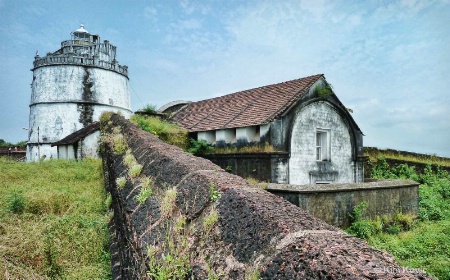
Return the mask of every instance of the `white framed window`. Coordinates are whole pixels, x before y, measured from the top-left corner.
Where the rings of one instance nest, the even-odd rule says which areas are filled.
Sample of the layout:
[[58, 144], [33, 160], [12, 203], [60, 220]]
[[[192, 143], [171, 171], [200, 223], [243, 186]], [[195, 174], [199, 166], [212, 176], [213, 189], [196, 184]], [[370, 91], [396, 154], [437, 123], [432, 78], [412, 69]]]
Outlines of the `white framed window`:
[[330, 130], [328, 129], [317, 129], [316, 132], [316, 160], [319, 161], [329, 161], [331, 160], [330, 151]]

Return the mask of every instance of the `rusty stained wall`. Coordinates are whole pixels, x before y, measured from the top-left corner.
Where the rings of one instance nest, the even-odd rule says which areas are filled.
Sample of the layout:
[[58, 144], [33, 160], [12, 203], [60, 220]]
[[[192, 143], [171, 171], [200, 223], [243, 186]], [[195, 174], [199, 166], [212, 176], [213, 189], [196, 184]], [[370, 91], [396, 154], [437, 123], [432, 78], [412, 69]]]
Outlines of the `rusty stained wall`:
[[[352, 143], [349, 126], [335, 109], [335, 108], [325, 101], [318, 101], [310, 104], [300, 110], [294, 119], [291, 136], [289, 168], [289, 184], [306, 184], [315, 183], [318, 181], [330, 181], [334, 183], [339, 183], [358, 182], [362, 181], [362, 163], [353, 161], [352, 150]], [[330, 134], [330, 150], [331, 160], [327, 161], [316, 161], [316, 135], [317, 129], [327, 130]]]
[[37, 128], [40, 127], [40, 155], [49, 158], [57, 158], [57, 152], [56, 147], [50, 147], [50, 143], [55, 142], [95, 121], [98, 121], [102, 113], [106, 111], [120, 112], [127, 118], [131, 116], [131, 104], [127, 77], [112, 71], [99, 68], [74, 65], [49, 65], [33, 69], [33, 78], [29, 125], [29, 145], [27, 149], [27, 160], [35, 160], [37, 156]]

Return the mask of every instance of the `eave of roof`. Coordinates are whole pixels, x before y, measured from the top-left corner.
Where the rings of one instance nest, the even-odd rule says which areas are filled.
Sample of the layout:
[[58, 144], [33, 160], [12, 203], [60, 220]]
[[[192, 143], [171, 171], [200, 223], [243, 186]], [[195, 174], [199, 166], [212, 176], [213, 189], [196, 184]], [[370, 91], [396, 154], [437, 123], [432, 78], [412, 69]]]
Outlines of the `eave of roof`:
[[51, 144], [51, 146], [65, 145], [69, 145], [74, 143], [80, 140], [100, 129], [100, 124], [99, 122], [95, 122], [73, 133], [58, 141]]
[[179, 111], [173, 118], [176, 121], [183, 127], [187, 129], [191, 132], [212, 130], [259, 125], [269, 123], [289, 109], [298, 100], [300, 96], [307, 92], [316, 81], [325, 76], [323, 74], [319, 74], [303, 78], [246, 90], [214, 98], [191, 103]]

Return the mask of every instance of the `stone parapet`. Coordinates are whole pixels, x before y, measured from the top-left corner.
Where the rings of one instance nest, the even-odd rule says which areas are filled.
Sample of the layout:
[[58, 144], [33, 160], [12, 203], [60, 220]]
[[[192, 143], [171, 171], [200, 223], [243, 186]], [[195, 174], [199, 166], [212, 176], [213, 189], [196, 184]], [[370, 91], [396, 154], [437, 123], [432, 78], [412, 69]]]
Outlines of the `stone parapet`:
[[128, 77], [128, 66], [122, 66], [117, 63], [112, 63], [107, 61], [101, 60], [97, 60], [91, 57], [91, 58], [79, 56], [67, 55], [58, 55], [56, 56], [52, 56], [38, 57], [34, 60], [33, 65], [33, 70], [40, 67], [54, 65], [74, 65], [94, 67], [100, 68], [116, 72], [125, 76]]
[[[423, 272], [401, 268], [389, 254], [371, 248], [364, 241], [348, 235], [337, 228], [317, 219], [285, 200], [247, 182], [242, 178], [228, 173], [208, 160], [191, 155], [176, 147], [165, 144], [152, 135], [139, 129], [118, 115], [114, 115], [109, 119], [101, 121], [103, 145], [102, 150], [106, 188], [111, 193], [114, 215], [110, 225], [114, 259], [114, 279], [144, 279], [153, 278], [164, 269], [171, 268], [169, 261], [174, 259], [179, 266], [174, 266], [178, 272], [186, 268], [186, 273], [173, 279], [269, 279], [360, 279], [364, 278], [381, 279], [428, 279]], [[152, 194], [142, 201], [141, 192], [148, 187], [150, 178]], [[130, 165], [143, 167], [140, 174], [133, 173]]]

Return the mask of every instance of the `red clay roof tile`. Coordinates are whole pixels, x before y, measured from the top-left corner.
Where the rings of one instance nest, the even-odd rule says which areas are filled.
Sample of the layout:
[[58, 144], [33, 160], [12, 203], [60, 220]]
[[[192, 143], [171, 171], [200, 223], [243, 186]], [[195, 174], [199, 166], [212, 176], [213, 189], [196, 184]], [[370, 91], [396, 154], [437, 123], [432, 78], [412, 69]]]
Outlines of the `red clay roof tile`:
[[192, 132], [251, 126], [269, 123], [296, 102], [301, 95], [308, 91], [311, 86], [319, 79], [324, 76], [321, 74], [316, 75], [257, 88], [242, 91], [215, 98], [189, 103], [172, 118], [182, 126]]

